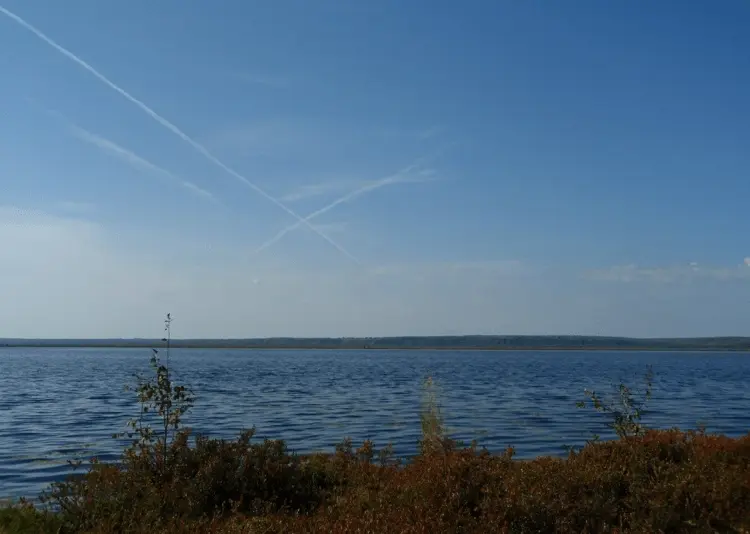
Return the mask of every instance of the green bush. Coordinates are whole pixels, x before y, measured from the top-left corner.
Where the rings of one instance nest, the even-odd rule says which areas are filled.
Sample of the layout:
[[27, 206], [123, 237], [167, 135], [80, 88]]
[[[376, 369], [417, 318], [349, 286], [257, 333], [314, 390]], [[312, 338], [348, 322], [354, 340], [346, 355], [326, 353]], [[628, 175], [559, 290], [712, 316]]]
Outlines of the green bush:
[[0, 507], [0, 534], [34, 534], [57, 533], [61, 525], [59, 516], [41, 511], [28, 504], [21, 503], [12, 506]]

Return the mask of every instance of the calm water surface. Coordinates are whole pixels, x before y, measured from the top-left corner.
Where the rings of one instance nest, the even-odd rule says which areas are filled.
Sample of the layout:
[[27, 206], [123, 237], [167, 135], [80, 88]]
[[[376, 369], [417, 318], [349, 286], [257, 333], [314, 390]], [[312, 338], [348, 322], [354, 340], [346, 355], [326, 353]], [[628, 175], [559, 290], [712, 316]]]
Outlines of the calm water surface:
[[[414, 454], [418, 438], [421, 385], [426, 376], [433, 376], [439, 384], [446, 419], [456, 438], [474, 440], [494, 451], [513, 445], [520, 457], [564, 453], [563, 444], [581, 444], [594, 432], [607, 436], [601, 416], [574, 408], [585, 388], [608, 391], [615, 382], [639, 383], [649, 363], [655, 371], [654, 396], [644, 421], [652, 426], [692, 428], [703, 422], [709, 430], [736, 436], [750, 431], [750, 355], [734, 353], [394, 351], [329, 351], [173, 350], [171, 361], [178, 380], [191, 386], [198, 397], [187, 423], [196, 431], [231, 438], [244, 428], [257, 427], [259, 437], [282, 438], [297, 452], [330, 450], [344, 437], [375, 440], [376, 446], [392, 442], [399, 456]], [[147, 370], [150, 351], [141, 349], [20, 349], [0, 348], [0, 496], [34, 496], [50, 482], [63, 478], [68, 471], [66, 460], [94, 456], [113, 461], [122, 449], [122, 443], [111, 438], [137, 410], [132, 395], [123, 390], [135, 372]]]

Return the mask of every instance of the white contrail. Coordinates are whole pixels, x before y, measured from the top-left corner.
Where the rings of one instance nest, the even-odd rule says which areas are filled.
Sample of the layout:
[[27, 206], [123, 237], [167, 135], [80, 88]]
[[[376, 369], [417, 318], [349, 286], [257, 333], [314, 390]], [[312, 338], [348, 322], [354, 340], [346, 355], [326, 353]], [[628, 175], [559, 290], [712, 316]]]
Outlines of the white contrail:
[[104, 152], [119, 158], [137, 170], [162, 176], [183, 187], [193, 194], [209, 201], [225, 210], [230, 210], [213, 193], [188, 180], [184, 180], [168, 170], [157, 165], [109, 139], [89, 131], [77, 125], [60, 112], [39, 104], [35, 99], [28, 97], [25, 99], [31, 104], [60, 122], [77, 138], [98, 148]]
[[204, 189], [192, 182], [182, 179], [171, 172], [149, 161], [128, 149], [121, 146], [110, 140], [88, 131], [70, 122], [69, 127], [74, 136], [124, 161], [137, 170], [148, 172], [168, 178], [169, 180], [182, 186], [193, 194], [210, 201], [224, 208], [223, 204], [210, 192]]
[[216, 157], [203, 146], [186, 134], [176, 126], [156, 112], [144, 103], [131, 95], [82, 59], [50, 38], [41, 31], [17, 15], [0, 5], [0, 12], [32, 33], [47, 44], [66, 57], [80, 66], [106, 85], [134, 104], [158, 123], [172, 132], [217, 166], [252, 189], [257, 193], [273, 203], [316, 233], [349, 258], [359, 264], [359, 260], [331, 238], [313, 226], [307, 221], [280, 201], [224, 163]]
[[418, 164], [412, 164], [392, 175], [370, 183], [336, 200], [330, 204], [314, 212], [300, 221], [282, 230], [255, 250], [255, 254], [259, 253], [276, 243], [288, 233], [299, 227], [304, 223], [310, 226], [310, 221], [341, 204], [352, 200], [357, 197], [366, 193], [390, 184], [398, 183], [404, 181], [403, 177], [418, 167]]

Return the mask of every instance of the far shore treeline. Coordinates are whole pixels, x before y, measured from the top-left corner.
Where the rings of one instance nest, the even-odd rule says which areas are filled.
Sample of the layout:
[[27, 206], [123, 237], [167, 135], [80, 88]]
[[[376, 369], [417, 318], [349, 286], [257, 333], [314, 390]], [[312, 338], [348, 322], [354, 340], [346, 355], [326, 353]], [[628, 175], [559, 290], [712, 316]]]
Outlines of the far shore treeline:
[[[529, 336], [507, 335], [469, 335], [465, 336], [439, 336], [308, 338], [278, 337], [274, 338], [224, 339], [194, 339], [172, 340], [172, 348], [223, 349], [410, 349], [451, 350], [673, 350], [740, 351], [750, 351], [750, 337], [659, 338], [642, 338], [579, 336]], [[121, 348], [139, 348], [152, 347], [159, 341], [152, 339], [0, 339], [0, 347]]]

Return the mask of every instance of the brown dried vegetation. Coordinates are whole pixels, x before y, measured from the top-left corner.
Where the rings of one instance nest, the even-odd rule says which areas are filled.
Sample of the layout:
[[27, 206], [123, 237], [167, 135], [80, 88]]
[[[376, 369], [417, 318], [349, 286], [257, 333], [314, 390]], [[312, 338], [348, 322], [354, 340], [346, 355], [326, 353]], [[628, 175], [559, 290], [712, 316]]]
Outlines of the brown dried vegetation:
[[96, 464], [84, 478], [57, 489], [52, 501], [62, 506], [58, 516], [60, 532], [166, 532], [267, 533], [322, 532], [332, 533], [541, 532], [742, 532], [750, 526], [750, 435], [739, 439], [676, 431], [648, 431], [642, 436], [590, 444], [565, 459], [541, 458], [531, 461], [512, 460], [512, 451], [497, 456], [471, 448], [426, 452], [404, 466], [387, 460], [377, 462], [369, 442], [356, 451], [343, 445], [335, 455], [303, 457], [288, 455], [280, 442], [249, 443], [247, 434], [234, 443], [199, 439], [190, 446], [182, 437], [172, 444], [175, 462], [166, 480], [144, 463], [133, 462], [119, 467]]
[[[737, 439], [697, 432], [647, 430], [639, 423], [643, 404], [633, 401], [630, 390], [621, 388], [612, 426], [620, 437], [614, 441], [592, 441], [566, 458], [540, 458], [529, 461], [514, 460], [512, 448], [499, 455], [460, 445], [447, 438], [436, 397], [428, 387], [422, 419], [423, 436], [417, 457], [405, 464], [393, 460], [389, 447], [378, 452], [369, 441], [356, 450], [347, 440], [332, 455], [291, 455], [280, 441], [253, 442], [250, 430], [232, 442], [195, 436], [180, 428], [179, 420], [193, 401], [184, 388], [173, 386], [167, 369], [154, 357], [155, 380], [140, 383], [141, 416], [131, 425], [134, 440], [118, 466], [93, 462], [85, 475], [54, 485], [43, 497], [52, 514], [24, 506], [0, 511], [0, 532], [181, 533], [493, 533], [617, 533], [750, 532], [750, 434]], [[143, 413], [156, 413], [163, 423], [155, 433], [143, 424]], [[595, 409], [608, 412], [611, 406], [592, 393]]]

